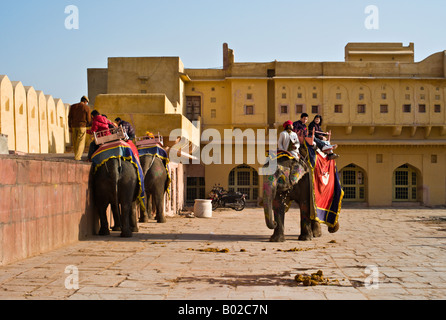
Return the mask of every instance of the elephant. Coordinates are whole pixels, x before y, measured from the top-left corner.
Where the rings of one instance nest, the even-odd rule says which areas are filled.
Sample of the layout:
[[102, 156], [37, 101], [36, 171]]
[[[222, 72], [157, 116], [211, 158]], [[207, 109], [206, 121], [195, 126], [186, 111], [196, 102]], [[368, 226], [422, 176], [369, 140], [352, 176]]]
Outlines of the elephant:
[[139, 191], [139, 186], [137, 169], [131, 162], [123, 160], [119, 158], [112, 158], [98, 168], [92, 179], [93, 197], [95, 206], [99, 213], [100, 223], [100, 229], [98, 235], [103, 236], [110, 235], [110, 231], [106, 211], [109, 205], [111, 206], [115, 223], [113, 230], [118, 231], [121, 229], [121, 237], [126, 238], [131, 238], [134, 232], [138, 232], [136, 210]]
[[156, 219], [158, 223], [166, 223], [166, 219], [164, 213], [164, 196], [168, 189], [170, 182], [166, 168], [162, 160], [158, 157], [150, 154], [140, 156], [140, 160], [142, 169], [144, 176], [145, 187], [147, 203], [145, 211], [142, 207], [140, 210], [140, 222], [145, 223], [149, 221], [149, 217], [148, 213], [152, 214], [152, 206], [154, 206], [156, 211]]
[[[312, 185], [310, 179], [310, 170], [307, 164], [302, 160], [291, 159], [288, 157], [282, 157], [277, 160], [277, 169], [273, 175], [264, 176], [263, 193], [263, 202], [266, 224], [269, 229], [274, 230], [274, 234], [270, 238], [270, 242], [285, 242], [284, 228], [285, 222], [285, 213], [288, 211], [293, 200], [299, 204], [300, 208], [301, 228], [300, 241], [309, 241], [315, 238], [322, 236], [322, 230], [319, 222], [311, 219], [311, 211], [310, 206], [312, 205], [311, 192]], [[339, 227], [339, 224], [333, 228], [329, 228], [330, 233], [336, 232]], [[266, 163], [265, 168], [270, 164]]]

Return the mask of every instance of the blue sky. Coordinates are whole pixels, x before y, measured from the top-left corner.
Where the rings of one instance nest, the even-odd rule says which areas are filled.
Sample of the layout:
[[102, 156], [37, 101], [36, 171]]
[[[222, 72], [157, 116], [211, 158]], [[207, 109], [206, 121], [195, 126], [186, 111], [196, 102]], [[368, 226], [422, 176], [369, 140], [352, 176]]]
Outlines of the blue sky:
[[[76, 103], [82, 95], [87, 94], [87, 68], [107, 68], [107, 58], [119, 56], [179, 56], [187, 68], [213, 68], [222, 66], [222, 44], [226, 41], [234, 51], [236, 62], [297, 61], [344, 61], [344, 46], [349, 42], [401, 42], [406, 45], [410, 42], [415, 42], [415, 60], [419, 61], [436, 52], [446, 50], [446, 18], [446, 0], [316, 0], [312, 1], [288, 0], [227, 0], [223, 1], [203, 0], [122, 0], [21, 0], [9, 1], [1, 0], [0, 5], [0, 74], [6, 74], [13, 81], [20, 81], [68, 103]], [[379, 10], [379, 30], [369, 30], [363, 25], [368, 15], [364, 12], [367, 5], [375, 5]], [[66, 13], [64, 8], [74, 4], [79, 10], [79, 30], [69, 30], [65, 28]]]

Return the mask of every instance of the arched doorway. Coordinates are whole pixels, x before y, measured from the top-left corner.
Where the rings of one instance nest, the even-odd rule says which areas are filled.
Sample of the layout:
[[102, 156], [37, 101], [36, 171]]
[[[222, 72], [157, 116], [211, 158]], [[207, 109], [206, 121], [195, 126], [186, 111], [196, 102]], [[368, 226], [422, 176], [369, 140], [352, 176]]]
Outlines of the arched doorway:
[[418, 190], [418, 186], [420, 182], [420, 176], [415, 168], [407, 164], [398, 167], [394, 172], [393, 177], [393, 201], [398, 202], [414, 202], [419, 201], [420, 197]]
[[237, 191], [247, 195], [246, 202], [256, 203], [257, 202], [259, 191], [259, 176], [257, 171], [249, 166], [245, 165], [242, 165], [235, 168], [230, 172], [229, 177], [229, 191]]
[[366, 202], [366, 178], [365, 171], [359, 167], [354, 164], [350, 164], [342, 169], [340, 172], [340, 182], [342, 187], [344, 191], [344, 196], [343, 200], [347, 202]]

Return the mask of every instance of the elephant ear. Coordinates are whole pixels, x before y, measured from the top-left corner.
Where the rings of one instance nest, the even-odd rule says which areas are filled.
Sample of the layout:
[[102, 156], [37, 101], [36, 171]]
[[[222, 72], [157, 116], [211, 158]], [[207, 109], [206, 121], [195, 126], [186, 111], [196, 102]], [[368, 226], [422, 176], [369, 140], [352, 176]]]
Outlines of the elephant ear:
[[290, 182], [293, 186], [297, 184], [303, 177], [307, 172], [307, 171], [300, 163], [296, 162], [292, 167], [290, 170]]
[[291, 169], [287, 167], [284, 167], [279, 165], [276, 173], [277, 183], [277, 187], [279, 190], [283, 190], [290, 189], [291, 185], [290, 184], [290, 175]]

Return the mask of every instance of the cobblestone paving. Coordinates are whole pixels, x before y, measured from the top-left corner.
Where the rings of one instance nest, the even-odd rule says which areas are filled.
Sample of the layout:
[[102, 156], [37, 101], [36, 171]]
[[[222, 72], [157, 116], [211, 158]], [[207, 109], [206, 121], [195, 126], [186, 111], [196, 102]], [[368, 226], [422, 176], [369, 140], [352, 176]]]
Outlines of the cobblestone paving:
[[[61, 249], [0, 268], [0, 299], [10, 299], [131, 300], [243, 300], [352, 299], [359, 300], [392, 299], [446, 299], [446, 209], [366, 209], [343, 209], [340, 220], [341, 228], [337, 234], [329, 234], [323, 225], [323, 236], [310, 242], [298, 242], [299, 218], [298, 209], [292, 209], [286, 216], [287, 243], [269, 243], [272, 232], [265, 227], [262, 209], [247, 209], [240, 213], [228, 210], [217, 211], [212, 219], [188, 218], [184, 216], [169, 218], [166, 224], [149, 223], [140, 225], [140, 232], [131, 239], [121, 239], [118, 232], [106, 237], [95, 237]], [[330, 280], [329, 285], [303, 286], [294, 280], [296, 275], [313, 273], [319, 270]], [[78, 274], [78, 287], [74, 286]]]

